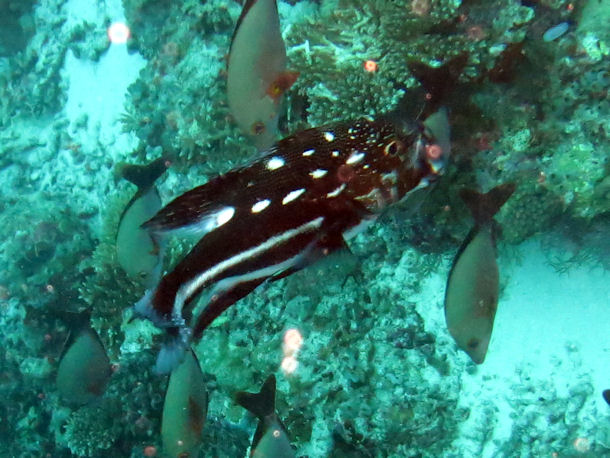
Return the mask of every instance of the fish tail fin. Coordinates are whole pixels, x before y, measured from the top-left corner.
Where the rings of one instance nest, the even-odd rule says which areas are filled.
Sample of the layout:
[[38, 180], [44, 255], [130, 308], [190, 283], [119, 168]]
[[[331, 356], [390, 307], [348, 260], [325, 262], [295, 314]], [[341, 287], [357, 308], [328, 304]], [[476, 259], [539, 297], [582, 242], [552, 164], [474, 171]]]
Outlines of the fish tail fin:
[[275, 409], [276, 379], [272, 373], [266, 380], [260, 389], [259, 393], [241, 392], [236, 393], [235, 398], [236, 402], [243, 407], [259, 418], [264, 418], [274, 413]]
[[167, 338], [158, 354], [154, 369], [154, 373], [160, 375], [167, 374], [177, 367], [184, 359], [186, 352], [190, 347], [189, 340], [190, 342], [188, 329], [181, 327], [168, 328]]
[[495, 187], [486, 193], [481, 193], [475, 190], [469, 189], [461, 189], [460, 196], [469, 209], [477, 225], [481, 225], [490, 221], [499, 210], [515, 191], [516, 187], [516, 183], [506, 183]]
[[163, 158], [159, 158], [145, 165], [125, 164], [119, 164], [117, 167], [118, 174], [125, 179], [134, 184], [140, 189], [144, 189], [148, 188], [164, 173], [167, 168], [167, 161]]
[[147, 290], [145, 294], [139, 301], [134, 304], [132, 319], [141, 318], [147, 319], [152, 322], [155, 326], [166, 330], [166, 340], [161, 349], [157, 358], [154, 370], [155, 374], [166, 374], [170, 372], [181, 363], [184, 358], [185, 352], [190, 344], [190, 331], [183, 322], [177, 323], [162, 315], [154, 308], [153, 303], [155, 290]]
[[468, 61], [469, 57], [469, 53], [463, 53], [447, 61], [447, 62], [439, 67], [433, 67], [418, 61], [411, 61], [407, 63], [407, 67], [414, 77], [419, 81], [425, 92], [425, 96], [424, 117], [431, 113], [437, 111], [440, 106], [447, 104], [448, 99], [458, 83], [459, 78], [463, 71]]

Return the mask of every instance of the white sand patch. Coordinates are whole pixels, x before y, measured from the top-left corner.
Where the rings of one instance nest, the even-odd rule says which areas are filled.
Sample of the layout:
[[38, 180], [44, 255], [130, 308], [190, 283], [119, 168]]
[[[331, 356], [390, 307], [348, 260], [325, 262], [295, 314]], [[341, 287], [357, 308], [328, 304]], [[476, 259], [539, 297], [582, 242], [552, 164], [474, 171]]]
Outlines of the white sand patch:
[[[68, 83], [68, 98], [65, 109], [70, 125], [71, 136], [77, 136], [79, 141], [100, 143], [105, 146], [112, 145], [124, 152], [134, 148], [137, 144], [137, 140], [133, 134], [121, 133], [119, 119], [124, 110], [125, 95], [128, 87], [137, 77], [139, 71], [145, 64], [145, 60], [138, 54], [128, 54], [126, 45], [111, 45], [98, 62], [77, 59], [70, 50], [67, 54], [64, 67], [64, 73]], [[82, 130], [83, 115], [87, 117], [87, 130]]]
[[[591, 425], [608, 415], [608, 407], [600, 396], [603, 389], [610, 388], [610, 322], [608, 315], [610, 300], [610, 273], [594, 266], [585, 265], [573, 268], [566, 274], [560, 275], [548, 264], [537, 239], [521, 244], [519, 249], [523, 258], [518, 266], [506, 267], [500, 258], [500, 271], [507, 288], [501, 296], [492, 337], [486, 360], [472, 375], [464, 371], [460, 405], [473, 409], [470, 418], [463, 423], [460, 436], [454, 444], [457, 451], [475, 456], [498, 456], [495, 440], [499, 446], [511, 435], [515, 418], [523, 407], [513, 408], [515, 404], [527, 404], [543, 413], [547, 408], [539, 398], [558, 396], [569, 399], [571, 391], [589, 383], [593, 384], [593, 391], [588, 398], [578, 418], [583, 420], [583, 430], [592, 431]], [[444, 322], [443, 301], [444, 289], [449, 267], [448, 262], [440, 272], [428, 278], [422, 290], [422, 298], [416, 301], [429, 329], [435, 329], [440, 342], [450, 339]], [[469, 357], [456, 349], [455, 358], [467, 363]], [[576, 438], [566, 437], [566, 447]], [[546, 425], [532, 425], [533, 432], [536, 428], [546, 428]], [[459, 363], [453, 369], [459, 371]], [[491, 438], [485, 435], [491, 430]]]

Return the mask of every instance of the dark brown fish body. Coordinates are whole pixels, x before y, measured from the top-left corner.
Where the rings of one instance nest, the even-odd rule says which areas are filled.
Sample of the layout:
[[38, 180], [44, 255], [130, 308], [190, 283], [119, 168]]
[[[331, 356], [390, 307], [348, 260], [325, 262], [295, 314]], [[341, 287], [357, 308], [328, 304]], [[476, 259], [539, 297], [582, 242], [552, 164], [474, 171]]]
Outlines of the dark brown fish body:
[[[443, 155], [429, 154], [434, 140], [422, 130], [404, 134], [388, 122], [362, 119], [349, 123], [339, 123], [303, 131], [280, 141], [261, 158], [247, 166], [232, 170], [182, 195], [169, 204], [144, 226], [155, 233], [177, 230], [198, 235], [201, 239], [184, 259], [160, 281], [159, 285], [136, 305], [136, 311], [167, 330], [183, 346], [190, 340], [199, 336], [220, 313], [266, 280], [284, 277], [345, 246], [344, 240], [368, 222], [373, 221], [385, 207], [404, 198], [409, 192], [426, 185], [440, 173], [444, 160]], [[202, 311], [193, 310], [194, 298], [204, 289], [214, 284], [209, 301]], [[172, 350], [159, 358], [172, 359]]]

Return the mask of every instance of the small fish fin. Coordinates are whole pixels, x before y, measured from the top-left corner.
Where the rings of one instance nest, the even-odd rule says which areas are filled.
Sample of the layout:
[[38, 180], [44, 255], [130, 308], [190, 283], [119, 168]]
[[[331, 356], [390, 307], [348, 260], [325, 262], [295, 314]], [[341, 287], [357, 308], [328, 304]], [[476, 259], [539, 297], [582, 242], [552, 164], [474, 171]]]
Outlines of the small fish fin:
[[131, 320], [140, 318], [144, 318], [150, 320], [154, 324], [161, 327], [166, 324], [164, 321], [154, 309], [152, 301], [153, 300], [154, 290], [149, 288], [145, 293], [142, 298], [135, 303], [132, 309], [133, 314]]
[[456, 87], [460, 76], [468, 61], [469, 56], [468, 53], [463, 53], [446, 62], [445, 64], [439, 67], [432, 67], [417, 61], [411, 61], [407, 65], [412, 74], [420, 83], [426, 92], [425, 101], [426, 108], [427, 113], [434, 112], [442, 105], [447, 103], [447, 99]]
[[175, 328], [176, 332], [168, 333], [167, 341], [163, 345], [158, 355], [153, 372], [159, 375], [168, 374], [180, 364], [184, 359], [187, 350], [189, 347], [188, 329], [180, 327], [181, 328]]
[[117, 171], [123, 178], [136, 185], [140, 189], [145, 189], [150, 187], [167, 169], [167, 161], [163, 158], [159, 158], [145, 165], [126, 164], [122, 163], [117, 166]]
[[516, 189], [515, 183], [506, 183], [501, 185], [497, 186], [486, 193], [481, 193], [475, 190], [469, 189], [464, 189], [460, 190], [460, 196], [471, 212], [476, 224], [480, 226], [490, 221], [499, 210], [510, 197]]
[[602, 396], [603, 398], [610, 407], [610, 389], [606, 389], [602, 392]]
[[275, 410], [276, 378], [272, 373], [266, 380], [258, 393], [243, 392], [243, 391], [236, 393], [235, 398], [236, 403], [243, 407], [260, 419], [263, 419], [268, 416], [274, 414]]

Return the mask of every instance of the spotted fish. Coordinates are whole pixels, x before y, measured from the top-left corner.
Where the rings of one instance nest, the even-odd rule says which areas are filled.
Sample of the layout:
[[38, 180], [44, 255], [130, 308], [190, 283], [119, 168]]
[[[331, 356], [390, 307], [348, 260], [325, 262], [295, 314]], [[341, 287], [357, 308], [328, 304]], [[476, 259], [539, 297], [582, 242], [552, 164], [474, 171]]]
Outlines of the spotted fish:
[[[157, 359], [157, 371], [166, 372], [176, 365], [190, 341], [198, 339], [206, 328], [225, 310], [265, 281], [282, 278], [345, 246], [345, 240], [370, 223], [389, 205], [399, 201], [415, 190], [426, 186], [438, 177], [446, 159], [441, 146], [447, 144], [448, 132], [433, 132], [437, 127], [427, 128], [425, 124], [405, 133], [387, 120], [360, 119], [301, 131], [280, 141], [260, 158], [245, 167], [237, 168], [181, 195], [143, 225], [155, 235], [176, 230], [197, 235], [201, 239], [178, 265], [163, 277], [155, 289], [148, 292], [135, 306], [136, 314], [149, 319], [165, 330], [170, 338]], [[207, 301], [198, 308], [194, 299], [207, 287], [212, 287]], [[434, 126], [448, 124], [435, 122]]]

